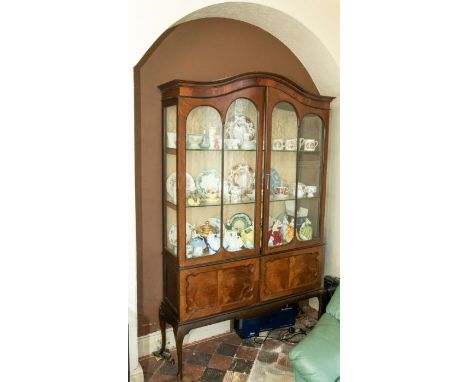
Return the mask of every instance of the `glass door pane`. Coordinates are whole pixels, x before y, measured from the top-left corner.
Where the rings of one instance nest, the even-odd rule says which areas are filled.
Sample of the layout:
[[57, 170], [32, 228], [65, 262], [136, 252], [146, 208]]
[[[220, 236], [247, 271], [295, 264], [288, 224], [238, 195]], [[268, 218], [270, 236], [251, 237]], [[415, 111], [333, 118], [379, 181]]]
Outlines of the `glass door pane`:
[[315, 240], [320, 238], [320, 212], [322, 183], [321, 185], [323, 158], [323, 128], [322, 119], [316, 115], [312, 114], [308, 114], [303, 119], [299, 131], [300, 149], [298, 153], [298, 174], [297, 197], [298, 206], [297, 217], [297, 228], [296, 235], [298, 240], [302, 241]]
[[213, 255], [219, 251], [221, 242], [221, 224], [222, 144], [222, 122], [220, 114], [215, 108], [208, 106], [199, 106], [192, 110], [187, 117], [186, 128], [186, 231], [186, 258], [192, 258]]
[[271, 247], [283, 245], [291, 242], [294, 236], [294, 225], [296, 204], [295, 199], [297, 157], [298, 137], [298, 120], [296, 112], [293, 106], [286, 102], [280, 102], [274, 108], [272, 113], [271, 128], [271, 145], [270, 190], [268, 246]]
[[257, 169], [257, 146], [258, 112], [254, 102], [244, 98], [238, 98], [228, 108], [224, 130], [224, 154], [223, 213], [224, 226], [223, 247], [228, 252], [234, 252], [247, 249], [255, 248], [255, 232], [254, 228], [256, 191], [255, 176]]
[[165, 248], [174, 255], [177, 255], [177, 216], [176, 211], [177, 197], [176, 154], [176, 132], [177, 108], [174, 104], [173, 106], [164, 107], [164, 122], [165, 144], [165, 162], [164, 175], [163, 179], [166, 179], [165, 187], [166, 195], [165, 220], [164, 225], [166, 234], [165, 241]]

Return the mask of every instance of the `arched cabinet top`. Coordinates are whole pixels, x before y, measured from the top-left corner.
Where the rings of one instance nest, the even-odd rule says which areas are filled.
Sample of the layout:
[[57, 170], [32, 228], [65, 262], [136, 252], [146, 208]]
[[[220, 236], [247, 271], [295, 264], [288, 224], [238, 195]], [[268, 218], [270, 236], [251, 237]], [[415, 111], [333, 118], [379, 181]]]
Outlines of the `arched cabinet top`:
[[277, 74], [257, 72], [241, 74], [236, 76], [208, 82], [180, 80], [176, 79], [158, 86], [162, 93], [163, 100], [180, 97], [195, 98], [210, 98], [220, 96], [251, 87], [260, 87], [275, 88], [297, 99], [304, 104], [321, 109], [330, 109], [330, 104], [334, 97], [324, 96], [313, 94], [308, 92], [292, 81]]

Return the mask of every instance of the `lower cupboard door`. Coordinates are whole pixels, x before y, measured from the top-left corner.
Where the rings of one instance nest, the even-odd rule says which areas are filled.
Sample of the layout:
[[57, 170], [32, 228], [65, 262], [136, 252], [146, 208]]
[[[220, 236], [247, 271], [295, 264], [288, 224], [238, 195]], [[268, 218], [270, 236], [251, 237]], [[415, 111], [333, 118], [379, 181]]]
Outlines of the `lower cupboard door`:
[[250, 259], [248, 260], [238, 261], [209, 266], [204, 266], [192, 269], [180, 271], [180, 318], [182, 321], [206, 316], [252, 304], [258, 301], [259, 259]]
[[307, 253], [270, 255], [261, 259], [261, 281], [260, 294], [261, 300], [268, 300], [319, 288], [321, 286], [322, 272], [322, 247], [310, 249]]

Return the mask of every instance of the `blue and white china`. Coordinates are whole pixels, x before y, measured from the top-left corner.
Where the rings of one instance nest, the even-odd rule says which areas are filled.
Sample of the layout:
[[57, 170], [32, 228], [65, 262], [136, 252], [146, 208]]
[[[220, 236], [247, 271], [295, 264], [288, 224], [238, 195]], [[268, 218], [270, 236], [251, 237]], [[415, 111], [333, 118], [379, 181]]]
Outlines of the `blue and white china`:
[[192, 236], [191, 244], [193, 248], [193, 256], [195, 257], [199, 257], [203, 255], [203, 250], [207, 247], [205, 241], [199, 234], [196, 234]]
[[217, 234], [210, 232], [207, 237], [206, 240], [209, 250], [210, 255], [212, 255], [218, 252], [219, 249], [221, 244], [221, 240], [219, 234]]

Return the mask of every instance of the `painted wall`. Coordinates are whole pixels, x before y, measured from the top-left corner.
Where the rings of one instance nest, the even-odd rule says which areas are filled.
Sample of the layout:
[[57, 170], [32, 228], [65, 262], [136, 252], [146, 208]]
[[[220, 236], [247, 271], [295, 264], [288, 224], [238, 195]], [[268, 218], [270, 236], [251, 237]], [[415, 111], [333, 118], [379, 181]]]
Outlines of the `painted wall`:
[[147, 58], [141, 67], [138, 87], [140, 95], [135, 101], [135, 107], [140, 116], [137, 120], [137, 166], [141, 171], [137, 172], [137, 195], [139, 202], [137, 220], [139, 227], [138, 280], [138, 335], [144, 335], [159, 329], [157, 312], [162, 298], [162, 229], [161, 144], [161, 117], [160, 94], [157, 85], [176, 78], [195, 80], [212, 80], [252, 71], [267, 71], [282, 75], [296, 82], [310, 92], [317, 93], [317, 89], [304, 67], [288, 48], [271, 35], [258, 28], [243, 22], [220, 18], [191, 21], [177, 26]]

